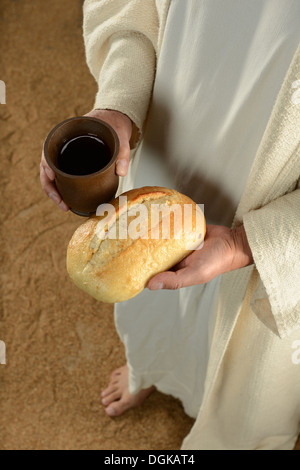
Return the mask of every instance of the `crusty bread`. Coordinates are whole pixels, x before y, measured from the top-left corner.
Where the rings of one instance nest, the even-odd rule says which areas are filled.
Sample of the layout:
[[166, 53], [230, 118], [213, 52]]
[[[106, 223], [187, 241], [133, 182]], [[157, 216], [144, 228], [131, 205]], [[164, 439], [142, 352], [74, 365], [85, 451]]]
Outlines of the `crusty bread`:
[[[147, 283], [155, 274], [169, 269], [183, 259], [203, 241], [205, 233], [205, 220], [202, 212], [195, 202], [186, 196], [170, 189], [158, 187], [145, 187], [122, 193], [123, 199], [116, 198], [111, 202], [113, 210], [109, 218], [106, 214], [93, 216], [80, 226], [75, 232], [69, 244], [67, 254], [67, 269], [70, 276], [76, 285], [98, 300], [108, 303], [120, 302], [134, 297], [146, 287]], [[158, 219], [151, 218], [151, 210], [159, 206], [172, 208], [169, 218], [171, 228], [166, 236], [164, 225], [165, 220], [163, 212]], [[188, 214], [190, 223], [181, 230], [185, 205], [189, 206], [190, 210]], [[138, 238], [129, 236], [131, 222], [139, 234]], [[147, 210], [147, 217], [142, 218], [138, 205], [144, 206]], [[125, 219], [126, 221], [126, 235], [120, 238]], [[125, 195], [127, 199], [127, 204], [122, 203]], [[114, 233], [115, 239], [110, 237]], [[198, 218], [196, 226], [196, 213]], [[168, 239], [163, 237], [170, 235]]]

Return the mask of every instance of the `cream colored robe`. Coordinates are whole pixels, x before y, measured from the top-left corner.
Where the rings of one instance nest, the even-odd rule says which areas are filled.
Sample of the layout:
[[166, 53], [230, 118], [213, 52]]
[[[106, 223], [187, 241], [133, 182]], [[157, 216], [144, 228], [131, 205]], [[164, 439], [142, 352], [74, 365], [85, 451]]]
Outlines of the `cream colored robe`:
[[[209, 360], [204, 397], [196, 422], [183, 444], [183, 449], [291, 449], [299, 432], [300, 410], [300, 366], [292, 360], [300, 333], [300, 250], [299, 245], [300, 223], [300, 103], [299, 95], [300, 81], [300, 47], [298, 49], [280, 92], [258, 151], [234, 220], [233, 225], [244, 224], [254, 259], [255, 265], [222, 276], [218, 313], [212, 339], [212, 353]], [[84, 36], [88, 66], [100, 86], [94, 107], [119, 110], [130, 117], [135, 124], [132, 145], [136, 145], [146, 120], [155, 74], [155, 64], [160, 51], [170, 0], [86, 0], [84, 7]], [[244, 328], [249, 334], [249, 344], [239, 342], [240, 333]]]

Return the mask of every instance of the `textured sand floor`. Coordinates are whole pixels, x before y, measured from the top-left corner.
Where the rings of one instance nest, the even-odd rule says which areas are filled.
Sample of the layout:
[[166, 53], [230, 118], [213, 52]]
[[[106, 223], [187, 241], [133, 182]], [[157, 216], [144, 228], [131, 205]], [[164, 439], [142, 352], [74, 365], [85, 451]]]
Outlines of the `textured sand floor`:
[[0, 314], [0, 340], [5, 341], [7, 348], [7, 366], [0, 365], [0, 449], [131, 449], [177, 449], [194, 422], [184, 414], [179, 401], [155, 392], [140, 409], [132, 410], [120, 418], [111, 419], [106, 416], [100, 403], [100, 394], [112, 370], [124, 363], [124, 351], [113, 326], [112, 307], [98, 302], [77, 289], [68, 278], [65, 266], [66, 247], [71, 236], [82, 220], [73, 214], [60, 212], [41, 191], [39, 180], [39, 161], [44, 138], [53, 125], [69, 117], [86, 113], [92, 108], [96, 87], [85, 63], [82, 35], [82, 0], [1, 0], [0, 23], [0, 77], [7, 85], [6, 105], [0, 105], [1, 201], [1, 272], [2, 302]]
[[85, 62], [82, 34], [82, 0], [29, 0], [17, 1], [1, 0], [0, 25], [1, 44], [0, 65], [0, 77], [7, 85], [6, 105], [0, 105], [1, 199], [1, 265], [2, 307], [0, 315], [0, 340], [5, 341], [7, 348], [7, 366], [0, 366], [0, 449], [178, 449], [193, 422], [185, 415], [178, 401], [155, 392], [141, 409], [132, 410], [122, 417], [115, 419], [108, 418], [101, 407], [100, 394], [112, 370], [124, 363], [124, 352], [114, 328], [111, 306], [99, 303], [76, 288], [69, 279], [65, 267], [65, 255], [68, 242], [75, 229], [83, 220], [73, 214], [60, 212], [42, 192], [39, 181], [39, 163], [43, 140], [52, 126], [69, 117], [86, 113], [92, 108], [96, 87]]

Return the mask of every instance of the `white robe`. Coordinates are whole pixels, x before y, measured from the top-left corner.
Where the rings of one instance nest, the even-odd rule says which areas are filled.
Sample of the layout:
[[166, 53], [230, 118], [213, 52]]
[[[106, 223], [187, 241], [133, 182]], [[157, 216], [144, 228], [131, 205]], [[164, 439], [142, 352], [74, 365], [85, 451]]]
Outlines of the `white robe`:
[[[148, 318], [137, 311], [131, 315], [130, 309], [123, 317], [116, 315], [117, 326], [126, 347], [132, 338], [137, 350], [127, 351], [132, 389], [150, 385], [152, 379], [163, 390], [168, 388], [159, 378], [170, 380], [173, 394], [198, 393], [187, 412], [194, 414], [199, 401], [200, 405], [195, 424], [183, 443], [183, 449], [292, 449], [299, 432], [300, 363], [299, 359], [300, 321], [300, 262], [299, 258], [300, 208], [300, 160], [299, 156], [300, 102], [300, 46], [291, 62], [257, 151], [252, 168], [234, 218], [234, 226], [243, 222], [256, 265], [229, 273], [214, 281], [211, 287], [218, 290], [214, 313], [205, 333], [199, 328], [202, 344], [191, 341], [195, 348], [190, 347], [190, 339], [194, 332], [187, 320], [195, 318], [195, 325], [200, 325], [196, 305], [211, 296], [209, 290], [199, 287], [194, 297], [194, 287], [178, 293], [181, 305], [168, 299], [167, 307], [174, 306], [175, 319], [167, 308], [157, 314], [153, 297], [153, 309], [147, 309], [154, 332], [158, 334], [154, 349], [150, 346], [154, 335], [147, 328]], [[94, 108], [116, 109], [128, 115], [135, 125], [132, 143], [136, 142], [137, 129], [141, 134], [151, 96], [156, 57], [159, 65], [162, 44], [166, 38], [165, 32], [166, 18], [173, 0], [105, 0], [84, 0], [84, 35], [88, 64], [99, 86]], [[298, 0], [274, 1], [261, 0], [260, 4], [268, 7], [273, 21], [276, 7], [282, 8], [282, 20], [275, 28], [285, 23], [291, 9], [299, 5]], [[190, 378], [193, 355], [206, 349], [208, 360], [199, 361], [194, 387], [188, 391], [182, 371]], [[185, 342], [173, 350], [174, 357], [170, 358], [166, 351], [179, 331], [178, 327], [187, 325]], [[139, 168], [138, 152], [132, 163], [129, 177], [124, 179], [124, 191]], [[149, 358], [139, 367], [130, 361], [148, 351], [162, 353]], [[235, 6], [242, 5], [250, 11], [257, 6], [257, 2], [237, 0]], [[276, 61], [269, 63], [277, 68], [277, 59], [288, 53], [283, 44], [277, 50]], [[133, 339], [127, 322], [135, 329], [135, 319], [137, 327]], [[210, 0], [206, 3], [218, 6], [226, 2]], [[290, 16], [290, 22], [298, 21], [299, 13]], [[159, 376], [153, 377], [147, 372], [155, 369]], [[157, 149], [152, 147], [152, 157], [156, 157]], [[162, 299], [169, 292], [158, 292]], [[238, 26], [235, 21], [231, 32]], [[205, 382], [201, 381], [204, 370]], [[178, 378], [177, 369], [183, 379]], [[296, 31], [291, 28], [291, 36]], [[191, 315], [186, 308], [188, 303]], [[181, 1], [190, 4], [190, 0]]]
[[[208, 222], [231, 225], [254, 159], [286, 72], [300, 40], [300, 29], [298, 23], [300, 16], [300, 2], [265, 1], [254, 0], [247, 9], [243, 1], [229, 0], [225, 2], [190, 0], [186, 2], [174, 0], [171, 4], [157, 69], [152, 101], [144, 137], [132, 164], [127, 178], [123, 181], [122, 190], [149, 185], [158, 185], [176, 189], [190, 196], [198, 203], [203, 203]], [[150, 292], [146, 290], [135, 298], [115, 306], [115, 318], [118, 332], [125, 345], [130, 375], [130, 385], [132, 393], [154, 384], [160, 390], [181, 399], [186, 413], [196, 418], [203, 396], [204, 386], [218, 299], [219, 277], [205, 285], [185, 288], [178, 291]]]

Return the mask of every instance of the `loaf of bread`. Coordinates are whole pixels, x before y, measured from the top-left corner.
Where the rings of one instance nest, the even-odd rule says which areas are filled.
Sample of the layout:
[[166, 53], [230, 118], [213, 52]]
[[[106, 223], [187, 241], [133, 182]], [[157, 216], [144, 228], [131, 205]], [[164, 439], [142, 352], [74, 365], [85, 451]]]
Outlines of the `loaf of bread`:
[[109, 204], [99, 207], [96, 215], [91, 217], [76, 230], [69, 244], [67, 254], [67, 269], [70, 276], [76, 285], [98, 300], [107, 303], [115, 303], [130, 299], [138, 294], [146, 287], [147, 283], [155, 274], [170, 269], [195, 249], [203, 242], [205, 233], [205, 221], [203, 213], [196, 203], [186, 196], [176, 191], [160, 187], [144, 187], [124, 193]]

